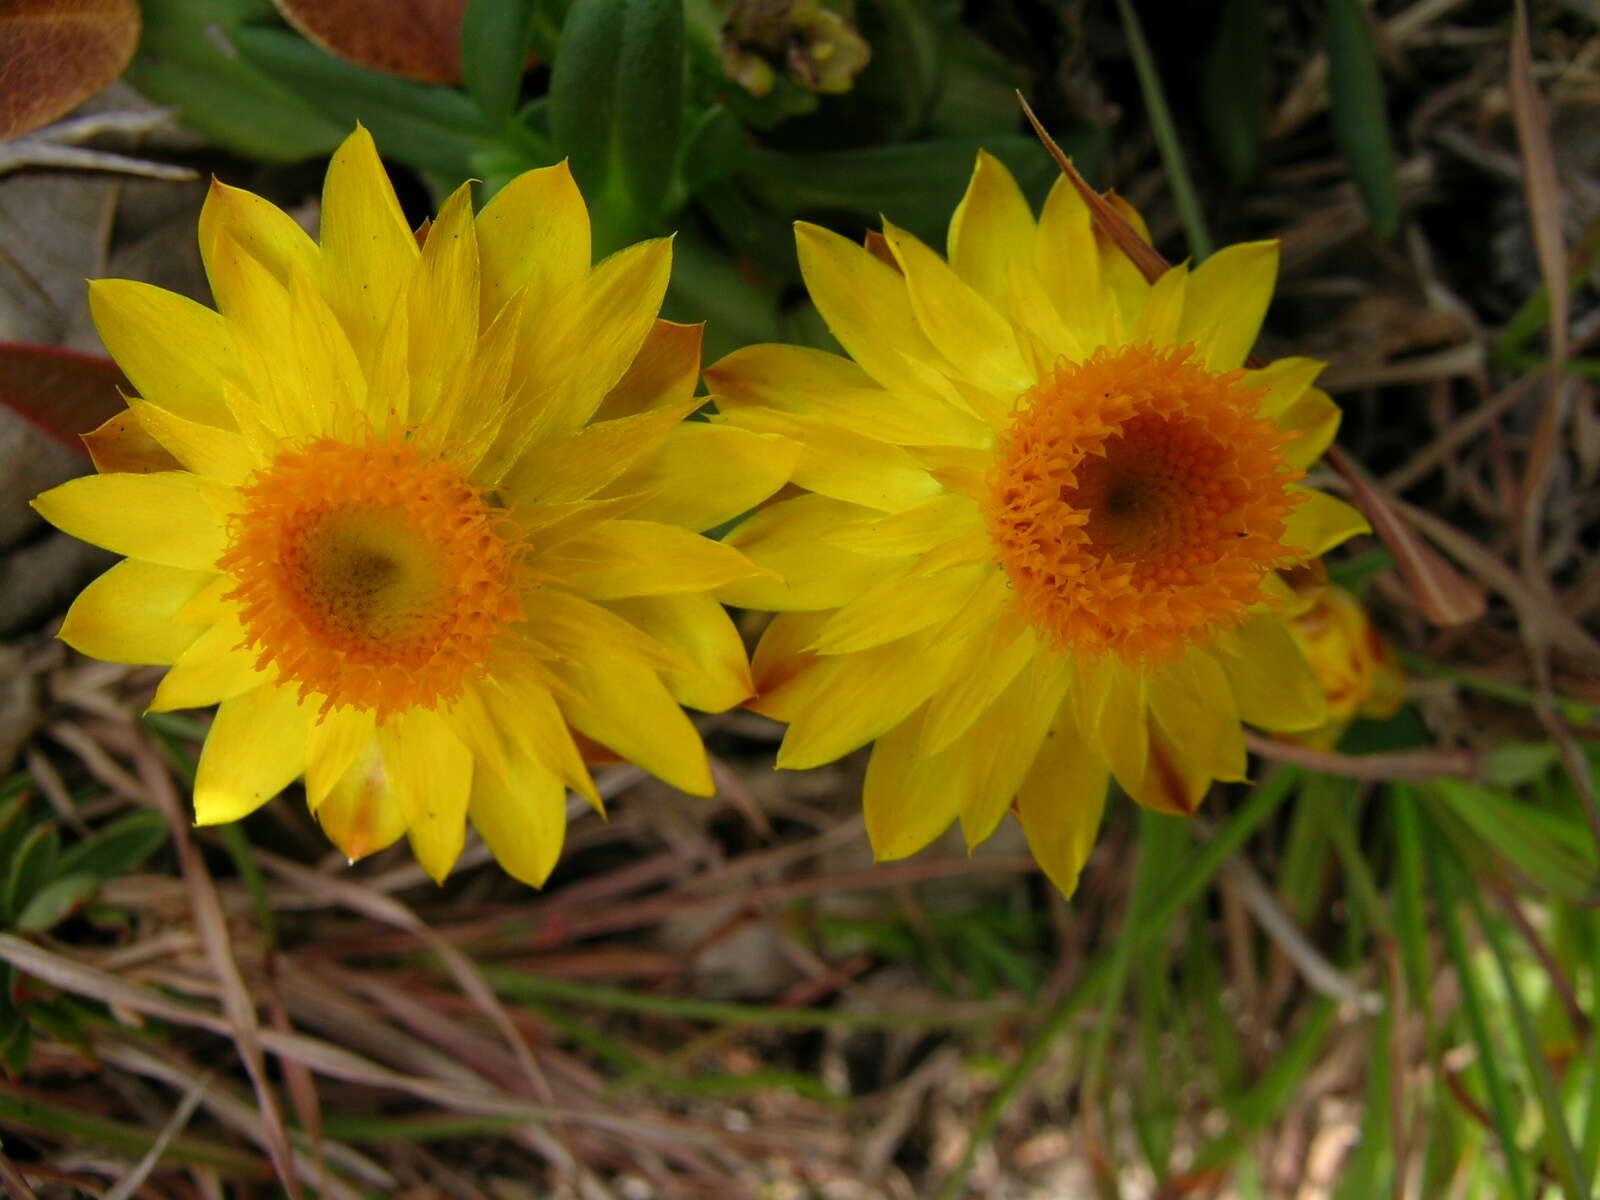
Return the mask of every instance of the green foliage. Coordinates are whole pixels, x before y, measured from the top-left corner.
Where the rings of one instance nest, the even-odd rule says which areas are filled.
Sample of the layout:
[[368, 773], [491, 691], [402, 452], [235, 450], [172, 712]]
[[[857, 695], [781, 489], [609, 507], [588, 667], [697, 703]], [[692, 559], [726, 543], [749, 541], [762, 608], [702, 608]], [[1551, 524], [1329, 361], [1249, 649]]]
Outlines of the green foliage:
[[1386, 111], [1383, 83], [1367, 9], [1357, 0], [1327, 0], [1327, 44], [1331, 116], [1335, 137], [1351, 171], [1373, 227], [1380, 237], [1392, 237], [1399, 228], [1399, 191]]
[[[125, 815], [65, 847], [55, 823], [34, 813], [27, 790], [28, 776], [18, 775], [0, 785], [0, 901], [0, 929], [30, 935], [44, 935], [87, 906], [103, 883], [134, 870], [167, 840], [166, 824], [159, 813], [146, 810]], [[0, 966], [0, 1063], [15, 1074], [27, 1067], [36, 1030], [62, 1040], [80, 1041], [81, 1004], [66, 998], [28, 993], [26, 980], [11, 965]]]

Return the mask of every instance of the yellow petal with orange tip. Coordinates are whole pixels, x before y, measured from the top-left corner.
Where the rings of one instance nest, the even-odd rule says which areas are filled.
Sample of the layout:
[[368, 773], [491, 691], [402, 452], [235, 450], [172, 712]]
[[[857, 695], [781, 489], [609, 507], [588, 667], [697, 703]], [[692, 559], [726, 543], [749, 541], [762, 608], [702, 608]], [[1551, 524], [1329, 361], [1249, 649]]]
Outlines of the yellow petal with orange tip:
[[444, 882], [464, 846], [467, 806], [474, 773], [474, 761], [465, 744], [455, 734], [444, 717], [430, 709], [416, 708], [395, 716], [377, 728], [377, 739], [392, 799], [403, 815], [411, 848], [420, 865], [436, 883]]
[[309, 733], [305, 782], [308, 806], [315, 814], [357, 763], [368, 751], [376, 751], [376, 721], [373, 713], [344, 706], [319, 714]]
[[547, 669], [562, 687], [561, 710], [574, 728], [671, 785], [691, 794], [710, 796], [714, 790], [705, 751], [692, 724], [653, 670], [620, 659], [596, 662], [564, 660], [548, 664]]
[[293, 689], [267, 684], [222, 702], [206, 739], [199, 761], [193, 795], [197, 823], [204, 826], [238, 820], [274, 797], [304, 772], [307, 760], [307, 740], [314, 713], [299, 701]]
[[359, 125], [332, 155], [323, 190], [321, 216], [321, 290], [340, 320], [360, 361], [369, 362], [391, 312], [402, 296], [420, 252], [369, 133]]
[[[108, 350], [142, 397], [190, 420], [231, 428], [234, 424], [221, 392], [222, 381], [237, 378], [240, 367], [231, 332], [223, 318], [216, 312], [175, 293], [131, 280], [97, 280], [89, 282], [89, 306], [97, 329]], [[182, 346], [183, 354], [171, 353], [172, 346]]]
[[607, 603], [607, 607], [657, 642], [676, 652], [693, 670], [662, 670], [661, 678], [675, 699], [684, 705], [706, 712], [722, 712], [748, 699], [755, 692], [743, 643], [727, 611], [711, 596], [699, 593], [622, 598]]
[[1118, 780], [1137, 803], [1153, 810], [1175, 816], [1193, 816], [1213, 784], [1214, 776], [1198, 748], [1174, 742], [1160, 727], [1152, 726], [1148, 732], [1147, 767], [1138, 782], [1131, 786], [1119, 775]]
[[525, 291], [532, 308], [543, 309], [590, 270], [590, 224], [587, 208], [565, 160], [552, 166], [524, 172], [500, 189], [476, 218], [476, 232], [482, 268], [481, 319], [486, 325], [515, 292]]
[[560, 778], [530, 757], [521, 754], [511, 758], [509, 779], [492, 772], [480, 771], [474, 776], [467, 811], [473, 826], [484, 839], [499, 865], [511, 876], [531, 886], [542, 887], [560, 855], [566, 828], [566, 790]]
[[406, 817], [391, 790], [389, 776], [375, 739], [361, 747], [347, 769], [331, 786], [315, 810], [316, 818], [328, 837], [352, 863], [392, 844], [406, 832]]
[[1065, 710], [1058, 711], [1018, 792], [1015, 810], [1035, 860], [1064, 897], [1070, 898], [1075, 891], [1080, 873], [1093, 847], [1104, 810], [1110, 777], [1107, 767], [1090, 748]]
[[958, 275], [996, 307], [1005, 310], [1009, 296], [1008, 275], [1014, 263], [1031, 261], [1036, 229], [1034, 215], [1010, 171], [990, 153], [980, 149], [968, 187], [951, 219], [947, 245], [949, 262]]
[[1277, 277], [1280, 250], [1275, 240], [1231, 245], [1216, 252], [1190, 274], [1183, 317], [1174, 340], [1177, 344], [1194, 343], [1200, 360], [1213, 371], [1228, 372], [1243, 365], [1258, 337]]
[[885, 221], [883, 233], [905, 276], [906, 289], [914, 313], [927, 338], [953, 367], [953, 373], [986, 389], [1010, 398], [1026, 390], [1035, 380], [1021, 352], [1011, 323], [988, 301], [961, 278], [944, 259], [912, 235]]
[[227, 547], [226, 517], [236, 503], [234, 490], [189, 473], [173, 471], [139, 475], [123, 474], [87, 476], [73, 479], [34, 498], [31, 505], [54, 526], [83, 540], [125, 556], [161, 565], [199, 571], [211, 569]]
[[59, 637], [79, 652], [104, 660], [133, 663], [171, 663], [183, 654], [201, 633], [201, 627], [180, 623], [177, 618], [184, 606], [216, 577], [213, 572], [186, 570], [128, 559], [115, 565], [86, 587], [74, 601], [63, 622]]

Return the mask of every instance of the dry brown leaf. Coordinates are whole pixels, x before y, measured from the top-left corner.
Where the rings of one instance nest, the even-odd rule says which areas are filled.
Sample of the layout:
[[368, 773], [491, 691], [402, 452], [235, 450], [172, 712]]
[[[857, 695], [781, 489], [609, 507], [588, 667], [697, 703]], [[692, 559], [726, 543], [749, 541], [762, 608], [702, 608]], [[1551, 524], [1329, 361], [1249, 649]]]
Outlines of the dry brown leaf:
[[139, 39], [140, 15], [135, 0], [9, 0], [0, 6], [0, 142], [15, 138], [59, 117], [116, 79], [133, 55]]
[[466, 0], [273, 0], [286, 19], [306, 37], [335, 56], [357, 65], [425, 83], [455, 83], [461, 80], [460, 36]]

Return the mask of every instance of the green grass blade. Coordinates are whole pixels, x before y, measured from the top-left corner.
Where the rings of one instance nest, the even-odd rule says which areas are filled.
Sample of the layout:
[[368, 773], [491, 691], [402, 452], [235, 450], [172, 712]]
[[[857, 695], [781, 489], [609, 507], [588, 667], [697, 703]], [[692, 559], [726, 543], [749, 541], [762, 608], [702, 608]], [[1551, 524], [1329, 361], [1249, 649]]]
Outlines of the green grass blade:
[[1335, 138], [1349, 167], [1375, 232], [1386, 239], [1395, 235], [1399, 224], [1399, 193], [1394, 154], [1390, 138], [1382, 78], [1368, 12], [1359, 0], [1327, 0], [1328, 25], [1327, 42], [1331, 120]]

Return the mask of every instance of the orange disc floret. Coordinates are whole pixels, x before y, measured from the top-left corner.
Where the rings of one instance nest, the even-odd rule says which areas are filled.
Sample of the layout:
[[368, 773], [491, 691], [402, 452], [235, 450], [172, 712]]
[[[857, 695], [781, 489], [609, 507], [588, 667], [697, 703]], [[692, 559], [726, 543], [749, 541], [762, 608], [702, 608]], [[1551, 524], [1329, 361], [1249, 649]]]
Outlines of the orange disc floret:
[[1289, 438], [1257, 413], [1258, 393], [1245, 386], [1243, 372], [1213, 373], [1193, 359], [1193, 346], [1162, 349], [1143, 345], [1098, 349], [1084, 362], [1059, 361], [1049, 376], [1022, 397], [989, 477], [985, 516], [998, 563], [1005, 569], [1035, 629], [1057, 648], [1092, 656], [1110, 652], [1127, 661], [1150, 664], [1168, 659], [1207, 631], [1236, 624], [1264, 595], [1261, 585], [1268, 571], [1302, 556], [1282, 541], [1287, 516], [1298, 498], [1287, 486], [1304, 475], [1287, 466], [1280, 448]]
[[348, 442], [322, 437], [281, 453], [240, 488], [243, 505], [230, 524], [230, 546], [216, 565], [237, 583], [226, 597], [235, 602], [260, 670], [275, 668], [279, 679], [323, 700], [322, 712], [346, 706], [375, 712], [380, 721], [402, 710], [448, 703], [460, 694], [466, 681], [485, 674], [495, 637], [524, 614], [513, 580], [517, 544], [505, 536], [506, 522], [448, 457], [420, 449], [411, 430], [387, 438]]

